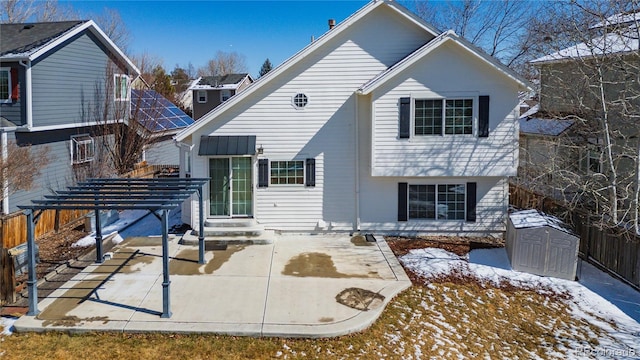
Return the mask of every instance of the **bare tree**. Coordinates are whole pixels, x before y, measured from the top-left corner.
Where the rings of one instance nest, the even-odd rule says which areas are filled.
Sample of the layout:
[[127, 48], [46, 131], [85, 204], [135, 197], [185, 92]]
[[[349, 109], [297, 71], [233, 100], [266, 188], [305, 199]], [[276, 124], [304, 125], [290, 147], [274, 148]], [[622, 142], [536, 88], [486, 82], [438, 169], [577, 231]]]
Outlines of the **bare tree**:
[[48, 151], [48, 147], [40, 147], [36, 149], [29, 145], [22, 146], [18, 146], [15, 141], [9, 141], [7, 145], [7, 155], [5, 159], [0, 156], [0, 179], [2, 184], [8, 183], [8, 194], [4, 194], [5, 190], [4, 185], [0, 189], [3, 197], [20, 190], [30, 190], [33, 185], [33, 181], [40, 175], [40, 171], [49, 163]]
[[119, 12], [117, 10], [105, 7], [102, 12], [91, 16], [98, 25], [105, 33], [121, 50], [127, 54], [129, 53], [129, 46], [131, 38], [131, 34], [128, 28], [122, 19]]
[[[640, 151], [640, 129], [637, 124], [640, 119], [640, 58], [638, 44], [640, 36], [640, 13], [629, 10], [638, 11], [640, 3], [636, 0], [622, 2], [611, 0], [607, 1], [569, 1], [556, 4], [545, 12], [553, 22], [557, 35], [548, 35], [546, 47], [557, 51], [533, 62], [539, 71], [541, 84], [540, 103], [542, 114], [549, 118], [569, 119], [575, 122], [569, 133], [556, 140], [554, 145], [558, 150], [556, 156], [540, 161], [530, 174], [519, 174], [521, 180], [562, 198], [569, 207], [585, 209], [596, 215], [600, 227], [631, 228], [640, 231], [640, 164], [638, 155]], [[541, 179], [554, 179], [544, 184]]]
[[31, 21], [45, 22], [66, 20], [71, 19], [79, 19], [79, 16], [70, 5], [60, 5], [57, 0], [0, 0], [0, 8], [1, 6], [0, 19], [0, 23], [21, 23]]
[[449, 0], [445, 1], [416, 1], [416, 10], [418, 15], [441, 30], [452, 29], [458, 34], [481, 48], [490, 55], [499, 59], [506, 65], [516, 69], [526, 63], [529, 49], [535, 40], [526, 29], [529, 23], [537, 18], [540, 5], [538, 2], [511, 0], [496, 0], [492, 1], [472, 0], [464, 0], [458, 1]]
[[245, 56], [234, 51], [229, 53], [221, 51], [217, 51], [215, 57], [208, 61], [206, 65], [198, 70], [198, 76], [220, 76], [235, 73], [246, 72], [247, 70], [246, 60]]

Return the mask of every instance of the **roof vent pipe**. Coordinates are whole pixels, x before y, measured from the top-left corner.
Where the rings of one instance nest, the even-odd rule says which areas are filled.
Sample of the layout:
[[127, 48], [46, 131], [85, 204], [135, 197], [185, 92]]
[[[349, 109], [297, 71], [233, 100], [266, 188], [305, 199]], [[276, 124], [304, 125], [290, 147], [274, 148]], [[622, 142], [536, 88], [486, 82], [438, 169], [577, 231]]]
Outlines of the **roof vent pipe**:
[[334, 19], [329, 19], [328, 22], [329, 30], [333, 29], [334, 28], [336, 23]]

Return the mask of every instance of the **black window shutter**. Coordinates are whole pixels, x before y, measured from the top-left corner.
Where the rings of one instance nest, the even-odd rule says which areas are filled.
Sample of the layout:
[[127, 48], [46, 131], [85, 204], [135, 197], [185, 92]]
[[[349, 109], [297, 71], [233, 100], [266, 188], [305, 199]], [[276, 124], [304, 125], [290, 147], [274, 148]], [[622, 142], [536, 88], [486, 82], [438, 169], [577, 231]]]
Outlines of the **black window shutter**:
[[479, 96], [479, 100], [478, 109], [479, 112], [478, 117], [479, 122], [478, 129], [478, 137], [489, 137], [489, 96]]
[[310, 187], [314, 187], [315, 185], [315, 159], [313, 158], [307, 158], [306, 161], [306, 174], [305, 185]]
[[268, 187], [269, 181], [268, 160], [269, 159], [259, 159], [258, 162], [258, 187]]
[[410, 120], [411, 98], [407, 97], [403, 97], [405, 98], [400, 98], [400, 107], [399, 130], [399, 138], [410, 138]]
[[408, 197], [408, 183], [398, 183], [398, 221], [408, 221], [408, 203], [407, 205]]
[[468, 182], [467, 185], [467, 190], [466, 195], [467, 199], [466, 218], [467, 222], [476, 222], [476, 205], [477, 199], [476, 201], [477, 191], [477, 182]]

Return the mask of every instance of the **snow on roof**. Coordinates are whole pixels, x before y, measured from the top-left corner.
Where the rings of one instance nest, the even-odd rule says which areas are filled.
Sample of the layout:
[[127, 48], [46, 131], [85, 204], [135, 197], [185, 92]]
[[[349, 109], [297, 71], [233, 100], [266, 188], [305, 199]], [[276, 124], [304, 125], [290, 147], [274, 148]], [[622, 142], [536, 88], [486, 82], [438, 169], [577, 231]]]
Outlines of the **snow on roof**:
[[588, 42], [584, 42], [561, 50], [534, 60], [529, 62], [533, 64], [565, 60], [577, 58], [591, 57], [601, 55], [606, 55], [638, 51], [640, 42], [637, 35], [637, 29], [631, 29], [623, 33], [609, 33], [603, 36], [595, 38]]
[[529, 117], [525, 114], [519, 119], [520, 129], [521, 133], [537, 135], [559, 136], [561, 134], [574, 124], [573, 120], [546, 119], [533, 117]]
[[605, 20], [597, 23], [589, 27], [591, 29], [598, 29], [606, 27], [622, 25], [631, 25], [629, 24], [640, 22], [640, 11], [635, 11], [637, 12], [621, 13], [615, 14], [606, 18]]
[[510, 214], [510, 219], [513, 225], [516, 229], [531, 228], [538, 228], [548, 226], [572, 235], [576, 235], [568, 226], [559, 219], [553, 216], [546, 214], [534, 209], [529, 209], [515, 212]]
[[[521, 119], [524, 118], [532, 116], [538, 112], [539, 110], [539, 104], [536, 104], [528, 109], [527, 111], [520, 116]], [[524, 101], [522, 101], [520, 106], [530, 106]]]

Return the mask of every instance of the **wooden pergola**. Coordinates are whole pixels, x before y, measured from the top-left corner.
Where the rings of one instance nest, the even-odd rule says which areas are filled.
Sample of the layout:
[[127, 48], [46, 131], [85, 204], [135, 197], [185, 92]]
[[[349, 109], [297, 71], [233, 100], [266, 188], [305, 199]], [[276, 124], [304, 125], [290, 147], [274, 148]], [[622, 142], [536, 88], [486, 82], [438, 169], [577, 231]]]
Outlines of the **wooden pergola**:
[[[144, 179], [112, 178], [110, 179], [90, 179], [70, 187], [65, 191], [58, 191], [42, 200], [33, 200], [31, 205], [19, 206], [24, 212], [27, 217], [28, 285], [29, 309], [26, 315], [33, 316], [38, 315], [37, 302], [37, 280], [35, 268], [35, 225], [44, 210], [59, 210], [66, 209], [95, 211], [96, 246], [96, 263], [103, 263], [102, 234], [99, 214], [101, 210], [132, 210], [136, 209], [147, 210], [153, 214], [161, 221], [162, 227], [163, 285], [163, 305], [162, 318], [171, 318], [170, 305], [170, 290], [168, 244], [168, 215], [171, 210], [179, 206], [193, 194], [197, 192], [199, 199], [199, 212], [203, 215], [203, 187], [210, 180], [205, 178], [164, 178]], [[199, 263], [204, 265], [204, 217], [200, 215], [199, 226]]]

